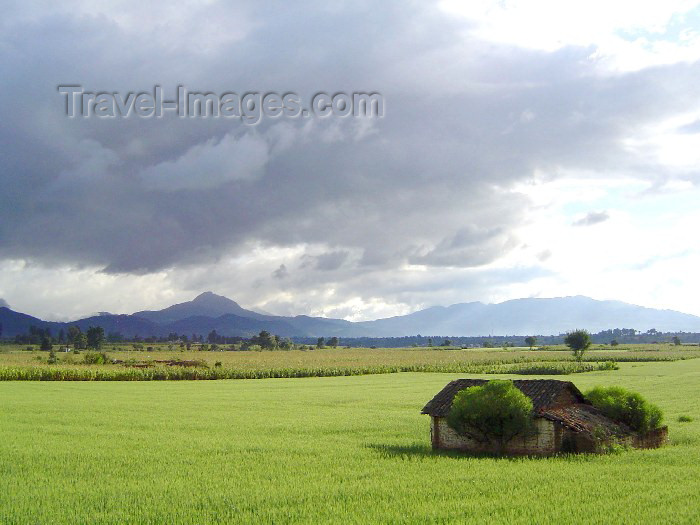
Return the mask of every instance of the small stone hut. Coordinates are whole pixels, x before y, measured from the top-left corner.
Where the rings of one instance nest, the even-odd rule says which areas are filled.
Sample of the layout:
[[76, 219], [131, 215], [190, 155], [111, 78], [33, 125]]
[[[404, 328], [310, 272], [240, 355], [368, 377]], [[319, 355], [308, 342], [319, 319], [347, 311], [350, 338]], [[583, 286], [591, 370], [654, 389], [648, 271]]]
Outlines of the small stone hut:
[[[512, 455], [550, 455], [562, 452], [600, 452], [605, 447], [615, 443], [641, 448], [657, 448], [667, 440], [667, 426], [642, 434], [637, 433], [623, 423], [611, 419], [592, 406], [574, 384], [568, 381], [550, 380], [514, 380], [513, 384], [532, 400], [535, 419], [535, 431], [527, 436], [515, 437], [507, 445], [504, 453]], [[495, 453], [493, 445], [481, 442], [459, 434], [449, 426], [446, 419], [456, 394], [464, 389], [485, 384], [487, 380], [477, 379], [459, 379], [449, 383], [423, 408], [422, 413], [431, 416], [431, 441], [433, 449], [453, 449], [481, 453]]]

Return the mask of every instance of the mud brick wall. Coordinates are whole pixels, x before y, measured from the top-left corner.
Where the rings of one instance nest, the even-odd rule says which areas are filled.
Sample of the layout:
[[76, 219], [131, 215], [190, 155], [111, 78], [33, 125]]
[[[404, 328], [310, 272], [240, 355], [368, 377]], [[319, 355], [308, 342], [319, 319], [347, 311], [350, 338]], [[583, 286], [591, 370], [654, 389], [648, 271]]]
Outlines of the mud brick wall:
[[[557, 452], [559, 439], [557, 435], [557, 426], [551, 421], [538, 417], [535, 421], [536, 432], [532, 435], [524, 438], [517, 437], [509, 442], [505, 452], [511, 454], [549, 455]], [[446, 418], [431, 417], [431, 431], [433, 447], [443, 449], [452, 449], [476, 452], [496, 452], [490, 446], [457, 434], [447, 423]]]

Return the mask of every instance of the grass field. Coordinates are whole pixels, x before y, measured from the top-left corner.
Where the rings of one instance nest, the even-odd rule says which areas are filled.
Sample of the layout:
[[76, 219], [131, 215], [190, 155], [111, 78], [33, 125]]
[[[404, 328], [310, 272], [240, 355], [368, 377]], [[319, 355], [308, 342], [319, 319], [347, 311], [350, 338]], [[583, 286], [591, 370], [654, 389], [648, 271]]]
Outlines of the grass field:
[[[250, 381], [112, 383], [0, 382], [0, 523], [380, 523], [469, 522], [520, 523], [700, 523], [700, 467], [700, 400], [696, 394], [700, 380], [700, 360], [621, 364], [621, 370], [574, 375], [570, 379], [583, 389], [599, 384], [618, 384], [637, 390], [664, 409], [672, 443], [661, 450], [627, 451], [610, 456], [575, 456], [544, 459], [496, 459], [432, 453], [429, 446], [428, 418], [418, 411], [455, 374], [404, 374]], [[677, 422], [681, 414], [694, 418], [693, 422]]]
[[[125, 364], [91, 365], [84, 364], [85, 351], [78, 354], [57, 352], [57, 363], [48, 365], [48, 353], [37, 350], [27, 351], [16, 345], [1, 345], [0, 350], [0, 380], [123, 380], [252, 378], [356, 375], [413, 371], [449, 373], [516, 373], [523, 374], [542, 373], [559, 374], [595, 370], [605, 368], [604, 362], [636, 362], [700, 358], [700, 347], [660, 345], [621, 345], [615, 348], [595, 347], [586, 354], [582, 365], [574, 364], [572, 354], [563, 346], [531, 351], [523, 348], [469, 349], [416, 348], [387, 349], [349, 348], [279, 351], [170, 351], [166, 345], [155, 345], [151, 351], [130, 351], [131, 345], [108, 346], [104, 349], [109, 360], [117, 359]], [[156, 362], [165, 360], [200, 361], [204, 367], [185, 370]], [[144, 370], [126, 366], [135, 363], [151, 363], [155, 367]]]
[[[447, 364], [467, 362], [482, 363], [509, 363], [521, 361], [550, 361], [573, 360], [570, 350], [564, 345], [551, 346], [544, 350], [530, 350], [524, 347], [500, 348], [445, 349], [440, 347], [424, 348], [328, 348], [307, 350], [273, 351], [223, 351], [224, 345], [219, 347], [222, 351], [180, 351], [176, 344], [173, 350], [168, 350], [168, 344], [152, 344], [152, 351], [134, 351], [131, 344], [105, 344], [102, 350], [110, 357], [122, 360], [151, 360], [155, 359], [204, 360], [212, 367], [218, 360], [225, 366], [247, 369], [317, 366], [364, 366], [430, 364]], [[608, 359], [619, 361], [666, 360], [700, 357], [700, 346], [677, 346], [666, 344], [646, 344], [642, 345], [620, 345], [616, 347], [594, 344], [585, 355], [585, 361]], [[33, 351], [25, 351], [26, 345], [2, 344], [0, 348], [0, 365], [15, 366], [35, 365], [46, 362], [48, 354], [33, 346]], [[59, 352], [59, 345], [54, 346], [60, 363], [79, 364], [84, 355]]]

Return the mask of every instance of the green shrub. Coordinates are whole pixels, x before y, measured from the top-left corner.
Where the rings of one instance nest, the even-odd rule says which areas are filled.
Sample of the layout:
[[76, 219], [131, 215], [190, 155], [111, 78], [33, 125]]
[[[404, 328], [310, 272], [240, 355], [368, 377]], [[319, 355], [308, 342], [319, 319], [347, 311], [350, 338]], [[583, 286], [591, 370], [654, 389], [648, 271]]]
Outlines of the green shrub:
[[499, 452], [503, 453], [508, 442], [518, 435], [525, 435], [531, 431], [534, 426], [532, 401], [519, 390], [511, 381], [497, 380], [492, 380], [481, 386], [476, 386], [465, 389], [456, 394], [446, 422], [458, 433], [471, 438], [479, 442], [496, 446]]
[[85, 364], [109, 364], [110, 360], [104, 352], [85, 352], [83, 359]]
[[586, 394], [591, 403], [609, 417], [614, 420], [623, 422], [636, 431], [643, 432], [658, 428], [661, 424], [663, 417], [661, 409], [645, 400], [640, 394], [629, 391], [621, 387], [613, 386], [611, 387], [595, 387]]
[[686, 415], [682, 415], [678, 417], [678, 422], [692, 422], [694, 419], [691, 417]]

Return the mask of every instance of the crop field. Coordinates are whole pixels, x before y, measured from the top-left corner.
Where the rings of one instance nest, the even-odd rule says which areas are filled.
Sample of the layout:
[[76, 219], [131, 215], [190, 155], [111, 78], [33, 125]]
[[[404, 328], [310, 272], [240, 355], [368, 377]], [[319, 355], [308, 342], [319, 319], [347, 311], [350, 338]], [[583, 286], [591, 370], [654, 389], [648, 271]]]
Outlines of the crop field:
[[419, 410], [448, 381], [461, 375], [421, 373], [249, 381], [109, 382], [0, 382], [0, 523], [424, 523], [428, 522], [559, 523], [699, 523], [700, 511], [696, 496], [700, 491], [700, 359], [667, 362], [622, 362], [619, 370], [564, 376], [584, 390], [595, 385], [617, 384], [638, 391], [664, 410], [672, 443], [659, 450], [632, 450], [604, 456], [566, 456], [544, 459], [503, 459], [431, 452], [429, 442], [429, 421]]
[[[610, 362], [635, 362], [692, 359], [700, 357], [700, 346], [634, 345], [615, 347], [595, 347], [584, 356], [584, 363], [574, 363], [571, 353], [563, 346], [531, 351], [523, 348], [469, 349], [417, 348], [390, 349], [348, 348], [278, 351], [190, 351], [168, 350], [167, 345], [154, 345], [149, 351], [132, 351], [130, 345], [110, 346], [105, 347], [105, 356], [110, 363], [115, 359], [119, 364], [86, 364], [85, 359], [90, 353], [56, 352], [56, 363], [49, 364], [49, 353], [35, 349], [28, 351], [17, 345], [5, 345], [0, 348], [0, 380], [146, 380], [169, 379], [229, 379], [358, 375], [403, 372], [483, 373], [488, 374], [510, 373], [525, 374], [562, 374], [614, 368]], [[168, 366], [165, 361], [193, 364], [197, 367]]]

